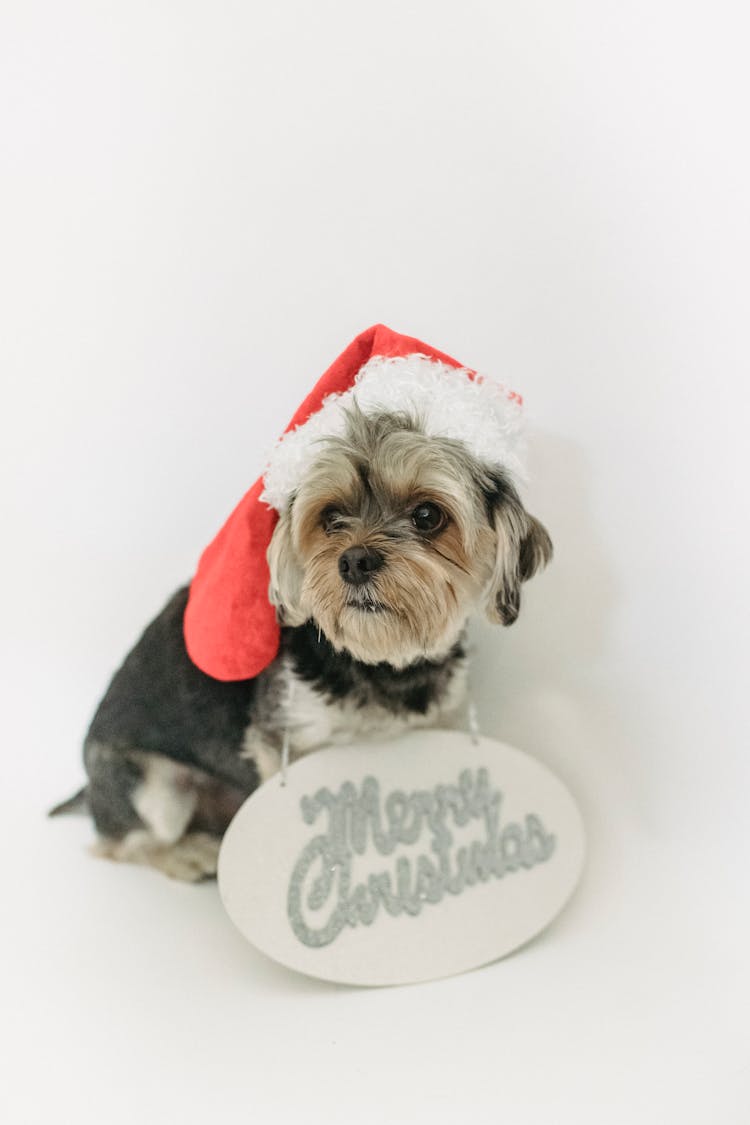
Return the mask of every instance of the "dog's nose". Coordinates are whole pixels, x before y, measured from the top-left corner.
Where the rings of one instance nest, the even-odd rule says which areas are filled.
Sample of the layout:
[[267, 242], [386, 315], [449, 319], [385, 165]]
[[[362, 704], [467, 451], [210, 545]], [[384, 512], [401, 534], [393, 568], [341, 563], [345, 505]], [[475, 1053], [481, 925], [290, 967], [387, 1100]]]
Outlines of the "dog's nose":
[[360, 546], [356, 546], [348, 549], [341, 554], [338, 563], [339, 572], [344, 581], [353, 585], [359, 585], [368, 581], [374, 573], [382, 567], [385, 561], [384, 556], [378, 551]]

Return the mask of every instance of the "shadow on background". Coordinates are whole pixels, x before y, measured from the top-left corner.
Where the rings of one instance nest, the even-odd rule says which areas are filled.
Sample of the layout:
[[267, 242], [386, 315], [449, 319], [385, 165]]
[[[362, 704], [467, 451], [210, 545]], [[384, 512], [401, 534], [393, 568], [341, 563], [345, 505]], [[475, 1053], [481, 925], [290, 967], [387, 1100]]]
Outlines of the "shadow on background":
[[555, 434], [534, 430], [529, 436], [530, 489], [524, 491], [524, 503], [549, 529], [556, 551], [551, 565], [524, 587], [521, 613], [516, 624], [507, 630], [479, 621], [472, 623], [471, 691], [477, 704], [482, 731], [523, 749], [548, 765], [572, 788], [589, 825], [610, 802], [601, 791], [616, 785], [626, 800], [635, 798], [637, 760], [627, 739], [627, 717], [622, 714], [625, 689], [619, 679], [613, 633], [621, 588], [616, 571], [600, 535], [596, 519], [590, 467], [580, 449]]

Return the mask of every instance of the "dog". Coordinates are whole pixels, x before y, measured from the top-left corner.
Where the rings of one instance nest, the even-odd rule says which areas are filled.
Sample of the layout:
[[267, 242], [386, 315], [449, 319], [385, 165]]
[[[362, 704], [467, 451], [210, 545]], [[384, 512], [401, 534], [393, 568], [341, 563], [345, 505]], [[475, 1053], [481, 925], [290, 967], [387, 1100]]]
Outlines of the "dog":
[[353, 404], [345, 412], [344, 432], [320, 441], [308, 471], [280, 514], [267, 554], [271, 578], [269, 596], [282, 629], [278, 657], [255, 678], [223, 683], [199, 670], [186, 651], [182, 624], [190, 588], [181, 588], [149, 626], [116, 673], [93, 718], [83, 746], [88, 783], [82, 794], [98, 833], [97, 853], [114, 860], [149, 865], [176, 879], [195, 881], [214, 876], [221, 836], [246, 796], [279, 770], [285, 738], [291, 760], [328, 744], [371, 736], [388, 737], [408, 728], [451, 724], [460, 713], [466, 686], [465, 630], [469, 615], [482, 610], [492, 622], [510, 626], [520, 613], [521, 585], [552, 558], [552, 541], [542, 524], [526, 511], [509, 473], [478, 458], [463, 441], [426, 434], [418, 416], [400, 410], [367, 416]]

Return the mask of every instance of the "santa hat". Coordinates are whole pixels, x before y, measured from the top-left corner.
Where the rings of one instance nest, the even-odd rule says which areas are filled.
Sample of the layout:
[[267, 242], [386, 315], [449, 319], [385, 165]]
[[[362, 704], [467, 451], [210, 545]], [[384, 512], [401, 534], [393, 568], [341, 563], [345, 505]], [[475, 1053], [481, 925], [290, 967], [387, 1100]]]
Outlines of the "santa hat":
[[270, 576], [266, 554], [279, 515], [305, 475], [325, 437], [344, 433], [347, 408], [354, 402], [367, 415], [388, 411], [405, 411], [418, 418], [426, 434], [461, 440], [483, 462], [517, 475], [521, 468], [519, 459], [521, 396], [461, 365], [456, 360], [411, 337], [402, 336], [379, 324], [360, 334], [332, 364], [300, 406], [273, 451], [265, 471], [240, 502], [201, 557], [191, 587], [184, 620], [185, 641], [190, 658], [205, 673], [224, 682], [254, 677], [270, 664], [278, 652], [280, 632], [268, 594]]

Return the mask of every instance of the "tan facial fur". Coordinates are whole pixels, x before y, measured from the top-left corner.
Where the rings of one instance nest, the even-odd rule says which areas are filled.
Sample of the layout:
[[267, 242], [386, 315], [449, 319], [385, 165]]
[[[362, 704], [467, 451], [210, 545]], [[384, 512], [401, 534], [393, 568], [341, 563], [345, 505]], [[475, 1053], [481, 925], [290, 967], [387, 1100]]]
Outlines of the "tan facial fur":
[[[360, 661], [404, 666], [419, 658], [443, 656], [455, 642], [471, 612], [486, 605], [489, 618], [509, 623], [517, 614], [518, 588], [524, 577], [521, 556], [526, 534], [535, 522], [524, 510], [513, 488], [508, 485], [509, 500], [488, 508], [494, 477], [475, 462], [460, 442], [425, 437], [416, 420], [393, 414], [368, 419], [353, 410], [346, 437], [322, 443], [319, 457], [277, 526], [269, 551], [271, 598], [283, 623], [294, 626], [313, 619], [336, 649], [345, 649]], [[363, 586], [347, 585], [339, 571], [340, 556], [352, 546], [382, 555], [382, 565]], [[412, 513], [424, 503], [436, 504], [445, 517], [445, 525], [427, 535], [416, 528]]]

